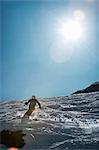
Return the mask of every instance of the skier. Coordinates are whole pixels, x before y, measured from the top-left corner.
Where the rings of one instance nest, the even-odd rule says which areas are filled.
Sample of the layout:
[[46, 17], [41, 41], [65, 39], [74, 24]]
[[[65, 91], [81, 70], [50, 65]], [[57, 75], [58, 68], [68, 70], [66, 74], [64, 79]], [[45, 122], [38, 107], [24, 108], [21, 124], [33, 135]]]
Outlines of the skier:
[[24, 114], [23, 118], [28, 117], [29, 119], [29, 117], [35, 109], [36, 103], [38, 104], [40, 109], [41, 109], [41, 105], [39, 101], [37, 100], [35, 96], [31, 96], [33, 97], [27, 101], [29, 102], [25, 102], [25, 106], [26, 105], [29, 103], [30, 103], [29, 106], [29, 107], [28, 111]]

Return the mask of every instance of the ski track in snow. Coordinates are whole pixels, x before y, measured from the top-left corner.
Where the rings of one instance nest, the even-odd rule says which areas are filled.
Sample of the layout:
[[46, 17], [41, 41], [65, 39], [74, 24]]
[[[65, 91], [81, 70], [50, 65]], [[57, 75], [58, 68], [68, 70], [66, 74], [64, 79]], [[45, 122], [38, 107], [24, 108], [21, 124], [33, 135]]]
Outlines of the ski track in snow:
[[[56, 142], [49, 146], [49, 149], [54, 149], [60, 147], [65, 144], [69, 142], [73, 142], [76, 143], [77, 141], [82, 142], [82, 141], [86, 143], [90, 142], [95, 143], [93, 142], [98, 142], [99, 144], [99, 92], [95, 92], [91, 93], [75, 94], [74, 95], [59, 97], [55, 97], [45, 98], [40, 100], [42, 107], [41, 111], [38, 107], [36, 109], [31, 116], [29, 120], [24, 127], [24, 129], [28, 132], [34, 131], [34, 133], [50, 134], [55, 135], [59, 134], [62, 135], [67, 135], [72, 137], [72, 139], [65, 139], [62, 141]], [[25, 101], [16, 101], [4, 102], [0, 102], [0, 120], [1, 124], [3, 122], [12, 123], [15, 129], [16, 128], [17, 129], [20, 125], [21, 118], [24, 114], [28, 108], [29, 107], [23, 104], [27, 101], [23, 100]], [[7, 127], [1, 125], [1, 130], [6, 128]], [[35, 135], [31, 134], [31, 137], [35, 139]]]

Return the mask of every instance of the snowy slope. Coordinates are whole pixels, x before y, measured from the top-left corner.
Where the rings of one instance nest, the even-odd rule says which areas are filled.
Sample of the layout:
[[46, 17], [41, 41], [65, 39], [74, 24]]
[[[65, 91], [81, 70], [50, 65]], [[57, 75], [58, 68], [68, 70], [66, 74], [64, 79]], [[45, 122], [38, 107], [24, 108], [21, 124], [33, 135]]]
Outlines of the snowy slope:
[[6, 129], [13, 130], [21, 130], [25, 133], [26, 133], [25, 139], [26, 145], [25, 149], [29, 149], [30, 150], [31, 148], [38, 149], [73, 149], [78, 150], [82, 148], [82, 150], [89, 150], [87, 149], [94, 150], [98, 150], [99, 142], [99, 92], [94, 92], [92, 93], [88, 93], [74, 94], [69, 96], [44, 98], [45, 99], [40, 100], [42, 107], [41, 111], [38, 107], [36, 109], [30, 118], [29, 121], [24, 124], [25, 125], [21, 124], [21, 118], [26, 111], [28, 107], [24, 105], [25, 101], [21, 101], [1, 102], [0, 105], [0, 116], [1, 128], [0, 130]]

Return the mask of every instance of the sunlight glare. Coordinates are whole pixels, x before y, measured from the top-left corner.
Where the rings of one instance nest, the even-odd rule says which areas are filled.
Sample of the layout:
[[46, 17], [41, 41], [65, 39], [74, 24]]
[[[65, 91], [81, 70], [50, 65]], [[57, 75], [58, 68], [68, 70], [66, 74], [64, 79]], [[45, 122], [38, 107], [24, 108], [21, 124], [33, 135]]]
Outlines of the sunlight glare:
[[[58, 24], [57, 22], [57, 31], [56, 31], [58, 35], [57, 37], [57, 41], [53, 43], [50, 49], [50, 56], [52, 59], [53, 60], [57, 63], [64, 63], [70, 61], [74, 54], [75, 45], [80, 42], [85, 37], [83, 37], [85, 33], [84, 31], [85, 31], [84, 21], [85, 17], [85, 13], [81, 10], [75, 10], [74, 12], [73, 10], [72, 16], [67, 18], [67, 19], [65, 18], [61, 20], [60, 19]], [[80, 41], [78, 42], [78, 38]]]

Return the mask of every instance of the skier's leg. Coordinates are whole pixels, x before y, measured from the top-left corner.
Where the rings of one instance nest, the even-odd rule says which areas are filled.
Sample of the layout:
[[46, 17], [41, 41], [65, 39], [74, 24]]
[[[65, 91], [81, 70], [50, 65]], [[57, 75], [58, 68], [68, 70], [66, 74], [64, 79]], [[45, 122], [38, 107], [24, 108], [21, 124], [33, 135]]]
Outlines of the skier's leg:
[[30, 109], [24, 114], [23, 118], [24, 117], [28, 116], [29, 119], [29, 117], [35, 109]]
[[28, 115], [30, 110], [29, 110], [24, 114], [23, 118], [26, 117], [30, 118], [29, 117], [29, 115]]
[[31, 108], [28, 112], [28, 117], [32, 114], [33, 110]]

